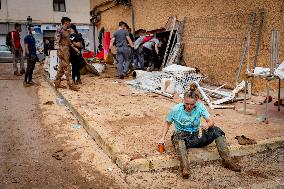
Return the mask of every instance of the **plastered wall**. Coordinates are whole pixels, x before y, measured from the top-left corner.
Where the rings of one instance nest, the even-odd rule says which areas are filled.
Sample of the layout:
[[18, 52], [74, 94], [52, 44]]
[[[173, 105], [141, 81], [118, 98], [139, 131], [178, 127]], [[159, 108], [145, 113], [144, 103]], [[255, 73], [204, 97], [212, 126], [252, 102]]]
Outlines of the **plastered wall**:
[[[251, 66], [255, 55], [259, 22], [259, 14], [261, 10], [265, 10], [265, 18], [258, 61], [258, 66], [269, 66], [270, 58], [269, 50], [270, 48], [270, 34], [272, 29], [276, 29], [280, 31], [281, 38], [280, 51], [280, 60], [284, 60], [284, 15], [283, 17], [284, 4], [284, 0], [260, 0], [256, 1], [250, 0], [198, 0], [183, 0], [132, 0], [135, 12], [135, 29], [141, 29], [152, 30], [164, 27], [169, 17], [174, 15], [181, 21], [186, 15], [189, 19], [185, 26], [184, 39], [185, 44], [184, 55], [184, 60], [188, 66], [197, 67], [208, 77], [207, 82], [218, 85], [226, 83], [231, 87], [235, 82], [236, 78], [236, 74], [239, 64], [244, 41], [248, 25], [250, 12], [255, 11], [257, 14], [251, 37], [251, 47], [249, 53], [248, 59]], [[101, 13], [101, 22], [96, 26], [100, 27], [104, 26], [107, 31], [113, 32], [117, 27], [118, 22], [123, 20], [131, 25], [131, 8], [120, 5]], [[262, 81], [257, 80], [255, 89], [259, 91], [263, 88]], [[275, 88], [277, 82], [272, 82], [272, 86]], [[103, 0], [92, 2], [95, 5]]]

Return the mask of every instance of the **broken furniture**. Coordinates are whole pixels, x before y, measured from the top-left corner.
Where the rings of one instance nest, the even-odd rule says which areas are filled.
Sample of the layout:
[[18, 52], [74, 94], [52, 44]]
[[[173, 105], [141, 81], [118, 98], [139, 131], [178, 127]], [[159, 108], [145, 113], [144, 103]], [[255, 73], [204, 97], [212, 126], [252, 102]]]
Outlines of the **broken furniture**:
[[[242, 82], [238, 84], [236, 88], [229, 92], [220, 90], [220, 89], [224, 87], [225, 85], [220, 86], [215, 89], [211, 89], [203, 87], [201, 87], [198, 83], [194, 83], [197, 85], [198, 89], [201, 94], [203, 99], [207, 102], [208, 106], [212, 109], [219, 109], [230, 108], [234, 108], [234, 106], [230, 105], [220, 105], [222, 104], [236, 101], [237, 99], [237, 95], [240, 91], [244, 89], [245, 85], [245, 81], [242, 81]], [[217, 100], [213, 101], [210, 100], [210, 96], [215, 98], [219, 98]]]
[[[277, 71], [275, 72], [277, 65], [279, 62], [279, 54], [280, 36], [280, 32], [276, 30], [272, 30], [271, 34], [271, 38], [270, 59], [270, 68], [263, 68], [259, 67], [251, 72], [247, 64], [246, 78], [245, 83], [246, 83], [245, 88], [245, 92], [247, 88], [247, 80], [251, 79], [258, 78], [265, 80], [266, 84], [266, 105], [264, 118], [264, 122], [268, 123], [268, 109], [269, 89], [269, 81], [276, 80], [278, 79], [278, 111], [280, 111], [280, 78], [277, 74]], [[245, 95], [244, 102], [244, 113], [246, 113], [246, 97]]]
[[[194, 80], [198, 83], [205, 77], [195, 71], [197, 69], [184, 66], [174, 64], [165, 68], [161, 71], [145, 72], [147, 71], [137, 70], [135, 71], [136, 75], [136, 79], [135, 79], [126, 83], [138, 89], [159, 94], [168, 97], [172, 98], [174, 93], [176, 93], [180, 95], [184, 94], [185, 91]], [[169, 86], [174, 89], [167, 90]]]

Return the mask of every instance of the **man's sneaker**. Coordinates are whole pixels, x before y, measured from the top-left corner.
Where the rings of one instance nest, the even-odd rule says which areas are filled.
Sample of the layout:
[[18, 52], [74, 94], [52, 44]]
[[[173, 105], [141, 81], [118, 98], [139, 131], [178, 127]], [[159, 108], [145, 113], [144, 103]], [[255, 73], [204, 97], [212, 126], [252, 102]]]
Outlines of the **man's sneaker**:
[[20, 73], [21, 75], [25, 74], [25, 70], [21, 70]]
[[79, 91], [80, 87], [77, 86], [73, 84], [71, 85], [69, 85], [69, 89], [75, 91]]
[[32, 81], [29, 81], [28, 84], [32, 85], [36, 85], [36, 83]]
[[26, 87], [32, 86], [28, 83], [26, 82], [25, 82], [23, 82], [23, 86]]
[[78, 85], [79, 84], [82, 84], [82, 82], [80, 78], [79, 80], [77, 80]]
[[16, 76], [21, 76], [20, 72], [19, 74], [18, 71], [15, 71], [14, 74]]

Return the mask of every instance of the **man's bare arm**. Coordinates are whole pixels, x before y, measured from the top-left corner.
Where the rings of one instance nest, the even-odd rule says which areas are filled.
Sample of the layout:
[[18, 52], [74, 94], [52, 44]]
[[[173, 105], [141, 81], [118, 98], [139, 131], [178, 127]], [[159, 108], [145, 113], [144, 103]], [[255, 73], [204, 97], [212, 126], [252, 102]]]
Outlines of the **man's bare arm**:
[[112, 49], [115, 39], [114, 37], [113, 37], [110, 42], [110, 46], [109, 49]]
[[133, 43], [130, 37], [128, 36], [126, 36], [127, 39], [130, 46], [133, 47], [134, 47]]
[[24, 44], [25, 48], [25, 52], [28, 56], [29, 54], [28, 44], [26, 43]]

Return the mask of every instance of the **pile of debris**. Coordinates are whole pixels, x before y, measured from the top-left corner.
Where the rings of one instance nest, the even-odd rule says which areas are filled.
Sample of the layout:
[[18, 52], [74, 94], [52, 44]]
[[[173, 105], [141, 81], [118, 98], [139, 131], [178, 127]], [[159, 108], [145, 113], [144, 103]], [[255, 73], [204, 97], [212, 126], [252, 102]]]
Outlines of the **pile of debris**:
[[[243, 80], [233, 91], [228, 91], [220, 90], [226, 85], [223, 85], [215, 89], [206, 88], [199, 85], [200, 81], [205, 78], [196, 68], [192, 68], [179, 65], [173, 64], [162, 69], [162, 71], [156, 71], [150, 72], [139, 70], [135, 70], [135, 79], [131, 81], [127, 81], [127, 83], [135, 88], [148, 92], [152, 92], [158, 94], [171, 98], [173, 98], [174, 94], [178, 94], [182, 98], [184, 93], [189, 87], [193, 83], [195, 83], [202, 97], [211, 109], [222, 108], [234, 108], [234, 106], [226, 105], [220, 105], [222, 104], [232, 102], [237, 100], [237, 94], [245, 88], [245, 83]], [[217, 100], [211, 100], [215, 98]]]
[[127, 83], [132, 86], [139, 89], [146, 91], [156, 93], [168, 97], [172, 98], [175, 93], [182, 95], [192, 82], [195, 81], [198, 83], [204, 78], [200, 73], [197, 73], [195, 68], [193, 68], [177, 65], [174, 64], [165, 68], [161, 71], [156, 71], [150, 72], [139, 70], [135, 71], [136, 76], [136, 80], [128, 81]]

